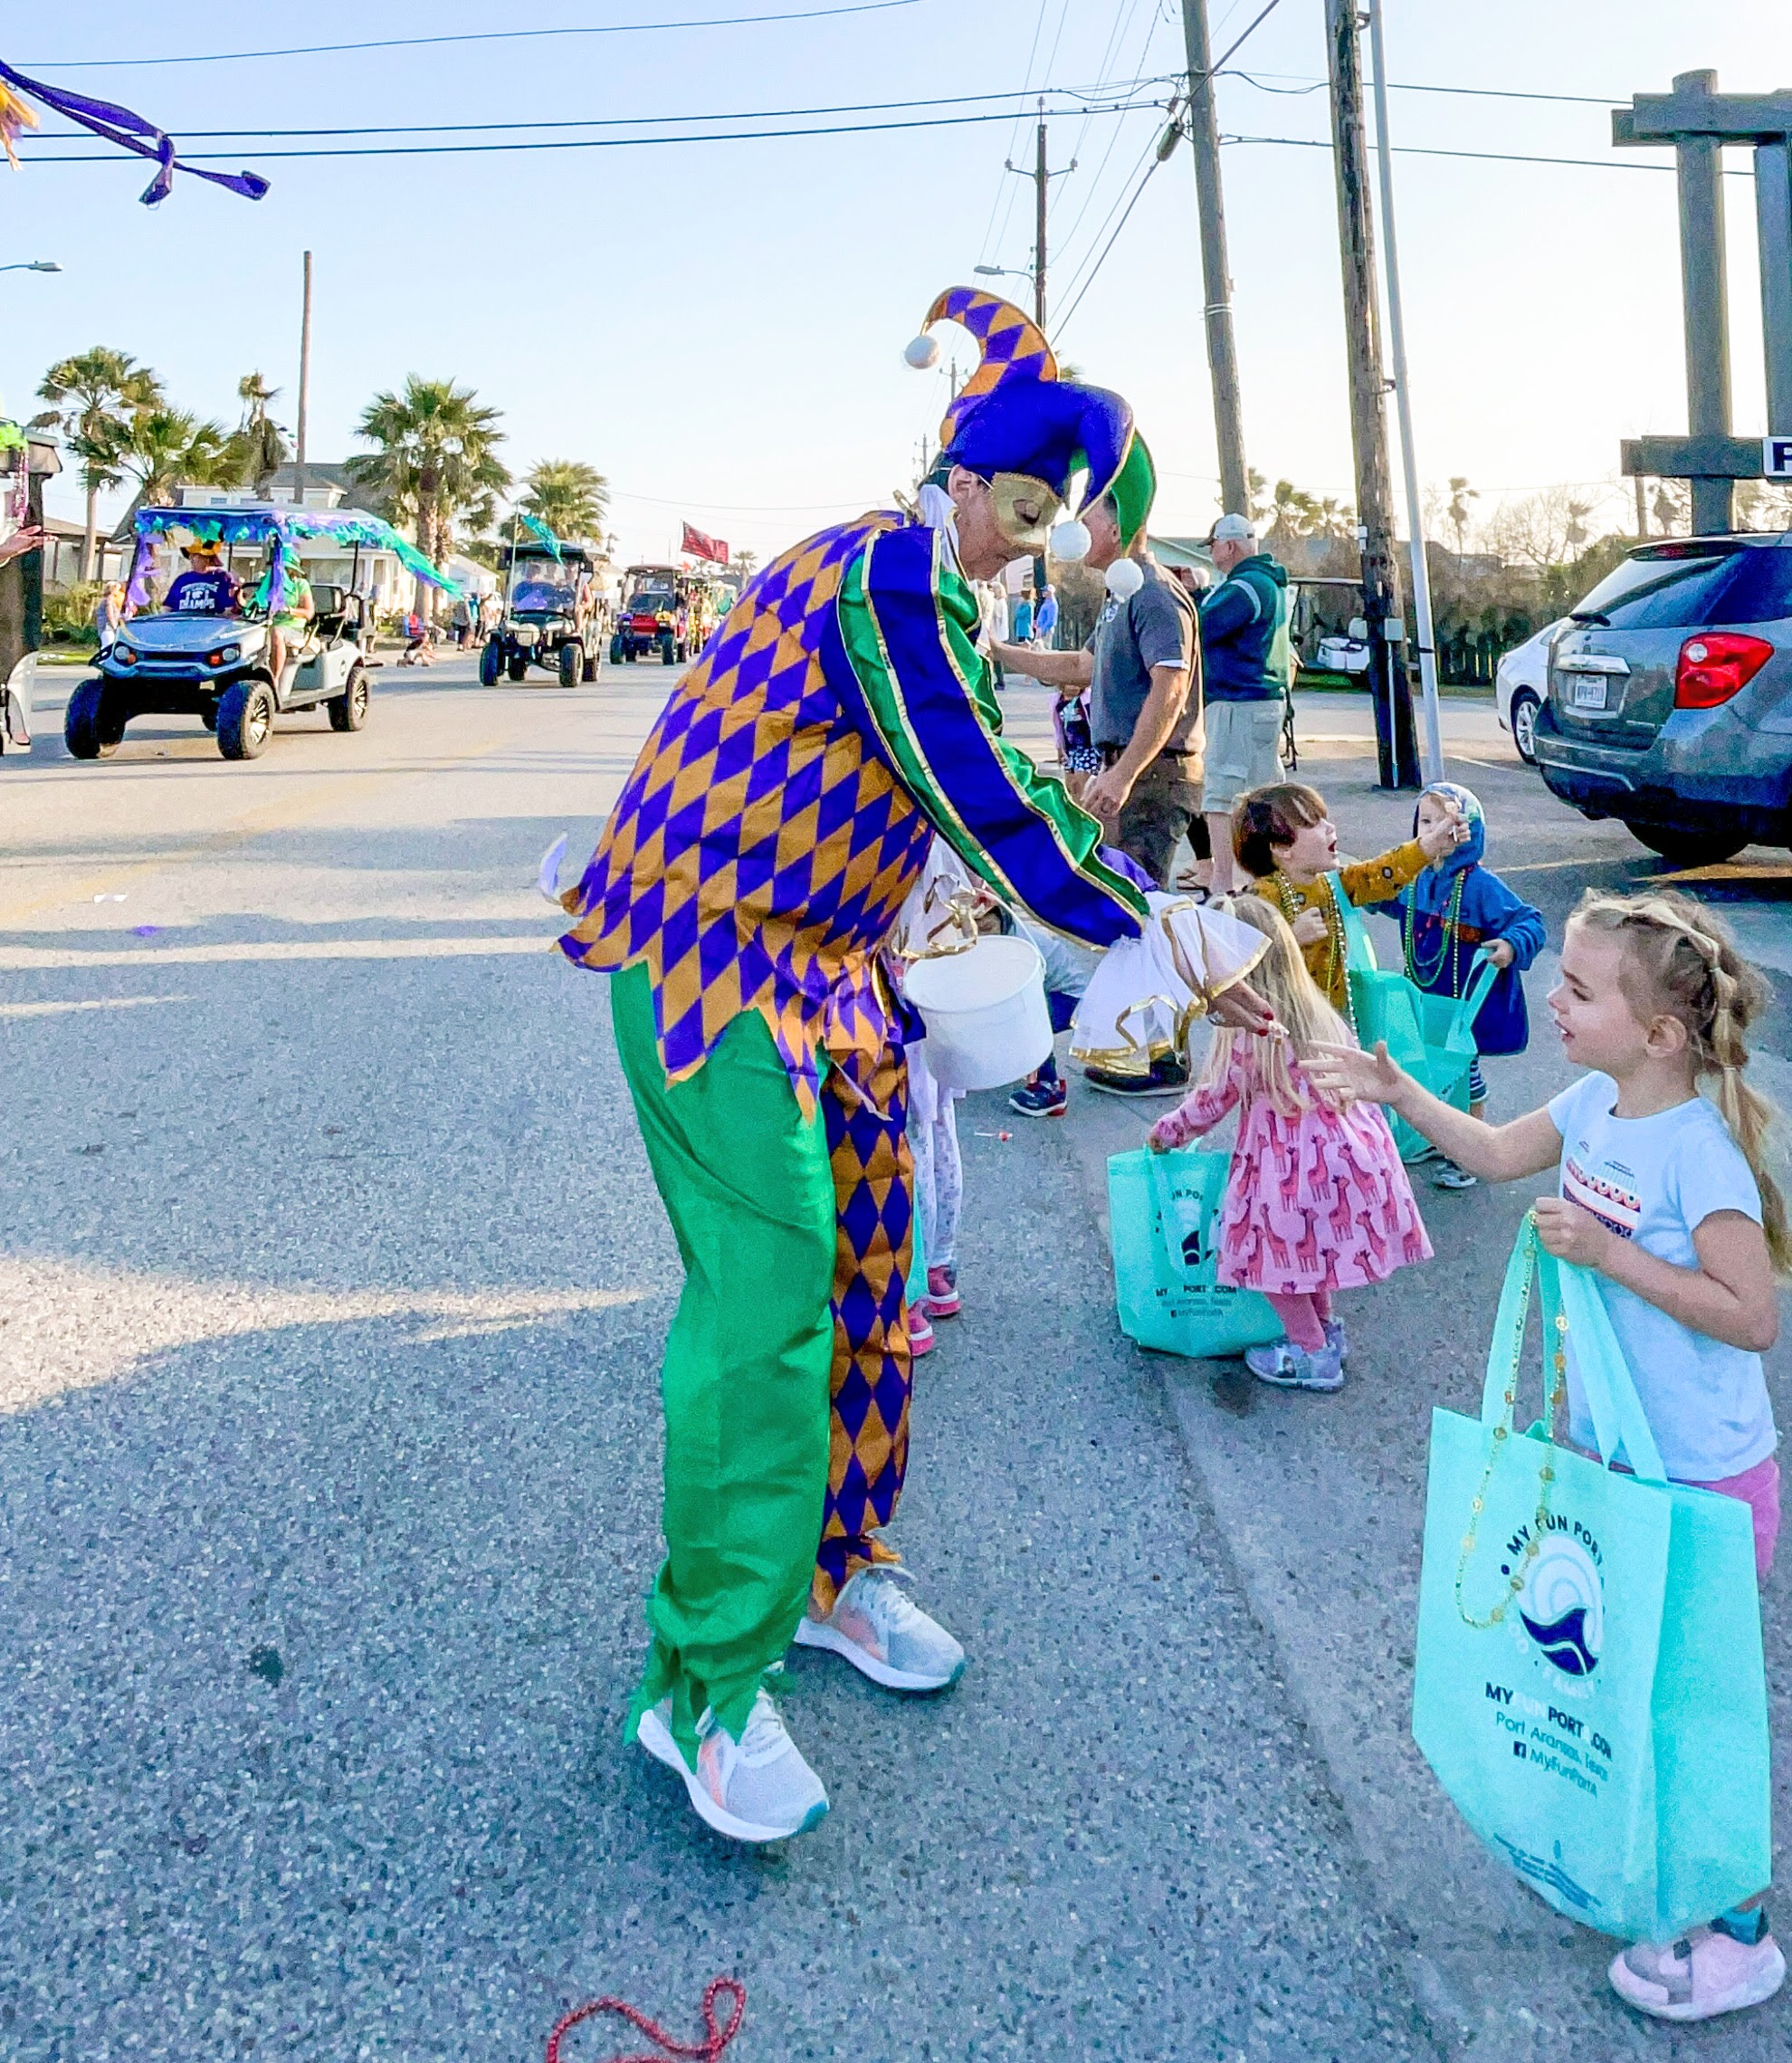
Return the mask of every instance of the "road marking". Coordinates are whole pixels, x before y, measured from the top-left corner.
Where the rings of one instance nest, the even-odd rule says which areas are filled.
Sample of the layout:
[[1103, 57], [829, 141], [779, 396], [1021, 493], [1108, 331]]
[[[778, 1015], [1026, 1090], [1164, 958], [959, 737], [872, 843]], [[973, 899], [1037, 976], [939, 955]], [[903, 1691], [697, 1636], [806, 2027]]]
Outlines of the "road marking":
[[195, 998], [186, 995], [168, 996], [137, 996], [99, 998], [0, 1004], [0, 1018], [20, 1018], [52, 1016], [79, 1011], [125, 1008], [157, 1005], [192, 1002]]
[[[122, 950], [14, 947], [0, 949], [0, 971], [54, 970], [106, 966], [195, 965], [256, 961], [409, 959], [546, 953], [556, 950], [556, 940], [543, 932], [522, 936], [322, 940], [244, 941]], [[21, 1011], [41, 1006], [20, 1006]]]

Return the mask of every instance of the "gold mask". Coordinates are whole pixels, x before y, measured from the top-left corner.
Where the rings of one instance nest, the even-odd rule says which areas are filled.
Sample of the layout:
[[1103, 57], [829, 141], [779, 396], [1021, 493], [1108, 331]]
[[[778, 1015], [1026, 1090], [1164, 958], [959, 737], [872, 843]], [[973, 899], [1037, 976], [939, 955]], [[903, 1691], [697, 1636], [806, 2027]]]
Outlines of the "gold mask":
[[997, 526], [1005, 539], [1015, 546], [1017, 553], [1044, 551], [1052, 527], [1063, 508], [1060, 497], [1043, 481], [1018, 473], [996, 472], [989, 481]]

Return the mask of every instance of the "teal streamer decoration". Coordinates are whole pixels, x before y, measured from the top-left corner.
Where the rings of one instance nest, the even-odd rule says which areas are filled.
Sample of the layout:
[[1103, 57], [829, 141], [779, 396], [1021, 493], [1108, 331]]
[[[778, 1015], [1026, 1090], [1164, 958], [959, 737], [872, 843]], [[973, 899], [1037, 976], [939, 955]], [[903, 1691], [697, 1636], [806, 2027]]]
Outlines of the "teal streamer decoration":
[[519, 520], [523, 525], [537, 540], [547, 547], [557, 563], [563, 563], [561, 542], [549, 526], [524, 511], [519, 511]]

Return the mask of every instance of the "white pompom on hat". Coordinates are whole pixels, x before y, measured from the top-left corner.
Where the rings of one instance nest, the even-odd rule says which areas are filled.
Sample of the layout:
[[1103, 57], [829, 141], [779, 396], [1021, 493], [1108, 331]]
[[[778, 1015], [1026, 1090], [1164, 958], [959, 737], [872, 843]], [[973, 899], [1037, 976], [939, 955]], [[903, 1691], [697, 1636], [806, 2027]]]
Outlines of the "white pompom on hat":
[[929, 334], [921, 333], [911, 339], [904, 348], [903, 356], [907, 364], [914, 369], [928, 370], [939, 363], [939, 345], [938, 339]]
[[1085, 525], [1075, 517], [1056, 524], [1049, 533], [1048, 547], [1052, 557], [1062, 563], [1074, 563], [1085, 559], [1091, 546], [1091, 535]]
[[1121, 600], [1129, 599], [1139, 592], [1144, 584], [1143, 571], [1136, 559], [1122, 557], [1108, 568], [1106, 573], [1106, 586], [1110, 594]]

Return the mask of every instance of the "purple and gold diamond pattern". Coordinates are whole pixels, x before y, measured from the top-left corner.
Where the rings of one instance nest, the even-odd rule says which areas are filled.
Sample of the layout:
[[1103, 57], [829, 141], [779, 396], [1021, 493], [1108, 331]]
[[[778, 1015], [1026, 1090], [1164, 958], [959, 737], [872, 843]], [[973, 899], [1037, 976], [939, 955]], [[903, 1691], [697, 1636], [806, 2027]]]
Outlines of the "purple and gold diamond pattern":
[[929, 310], [924, 328], [944, 319], [958, 322], [978, 340], [980, 361], [951, 405], [940, 426], [939, 439], [942, 448], [951, 444], [965, 413], [972, 405], [1011, 377], [1054, 381], [1058, 377], [1058, 365], [1044, 333], [1021, 310], [1001, 298], [977, 288], [955, 287], [941, 293]]
[[828, 1075], [822, 1099], [834, 1184], [837, 1216], [828, 1490], [813, 1590], [815, 1610], [830, 1611], [840, 1589], [860, 1567], [898, 1559], [875, 1533], [891, 1522], [901, 1490], [908, 1457], [911, 1369], [904, 1287], [912, 1251], [913, 1170], [905, 1132], [908, 1099], [907, 1065], [900, 1051], [885, 1048], [864, 1074], [862, 1094], [837, 1073]]
[[646, 740], [581, 883], [564, 900], [578, 922], [560, 944], [576, 963], [605, 971], [645, 960], [653, 975], [662, 1056], [671, 1081], [694, 1073], [733, 1018], [749, 1008], [764, 1015], [806, 1112], [815, 1109], [823, 1054], [861, 1074], [884, 1047], [893, 1010], [879, 987], [874, 958], [920, 869], [931, 832], [927, 820], [847, 719], [820, 657], [823, 632], [846, 567], [872, 535], [901, 520], [882, 512], [816, 534], [758, 574], [672, 696]]

